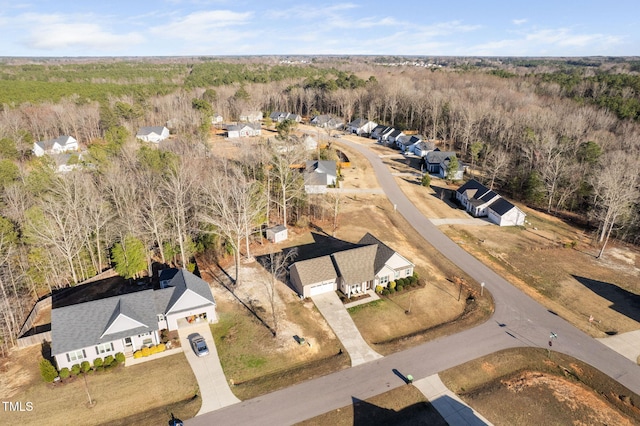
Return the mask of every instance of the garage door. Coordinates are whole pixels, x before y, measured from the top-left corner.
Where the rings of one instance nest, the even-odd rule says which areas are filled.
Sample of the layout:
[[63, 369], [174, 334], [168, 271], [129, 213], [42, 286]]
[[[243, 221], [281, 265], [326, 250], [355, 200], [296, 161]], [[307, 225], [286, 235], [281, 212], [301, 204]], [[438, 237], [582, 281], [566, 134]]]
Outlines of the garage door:
[[310, 296], [312, 296], [332, 291], [334, 290], [334, 284], [336, 283], [331, 282], [329, 283], [324, 283], [313, 285], [310, 288]]

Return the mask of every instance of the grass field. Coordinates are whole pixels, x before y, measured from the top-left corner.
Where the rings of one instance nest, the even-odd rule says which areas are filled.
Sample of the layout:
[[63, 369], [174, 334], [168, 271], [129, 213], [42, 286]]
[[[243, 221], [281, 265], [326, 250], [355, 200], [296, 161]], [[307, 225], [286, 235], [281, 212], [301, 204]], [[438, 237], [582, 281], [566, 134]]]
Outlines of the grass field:
[[[39, 371], [40, 347], [33, 347], [20, 350], [13, 360], [22, 370], [22, 385], [10, 395], [2, 395], [2, 400], [34, 404], [31, 412], [3, 412], [2, 424], [41, 425], [68, 425], [78, 421], [84, 425], [113, 424], [166, 424], [172, 413], [179, 418], [192, 418], [200, 408], [201, 402], [197, 396], [198, 390], [197, 382], [185, 357], [182, 353], [128, 367], [120, 366], [113, 369], [86, 375], [86, 387], [83, 377], [68, 379], [62, 383], [48, 384], [42, 381]], [[95, 405], [89, 407], [87, 390]]]

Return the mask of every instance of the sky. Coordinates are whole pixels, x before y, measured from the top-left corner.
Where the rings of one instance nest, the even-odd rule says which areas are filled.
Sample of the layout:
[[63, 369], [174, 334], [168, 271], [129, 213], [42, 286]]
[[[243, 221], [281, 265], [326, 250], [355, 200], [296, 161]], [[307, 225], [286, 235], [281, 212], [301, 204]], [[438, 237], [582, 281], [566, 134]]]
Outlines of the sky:
[[503, 56], [640, 56], [640, 2], [636, 0], [503, 0], [391, 0], [319, 1], [297, 0], [258, 1], [232, 0], [32, 0], [0, 0], [0, 56], [42, 57], [85, 56], [332, 55]]

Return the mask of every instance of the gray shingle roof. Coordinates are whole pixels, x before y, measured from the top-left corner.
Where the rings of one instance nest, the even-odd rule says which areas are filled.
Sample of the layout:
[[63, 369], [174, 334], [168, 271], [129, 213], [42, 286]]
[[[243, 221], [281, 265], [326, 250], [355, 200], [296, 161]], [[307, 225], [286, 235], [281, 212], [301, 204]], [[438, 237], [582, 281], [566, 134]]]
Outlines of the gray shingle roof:
[[160, 126], [146, 126], [140, 128], [136, 136], [145, 136], [149, 135], [153, 133], [160, 135], [162, 134], [163, 130], [166, 127]]
[[430, 164], [440, 164], [444, 161], [455, 155], [455, 152], [452, 152], [435, 150], [434, 151], [430, 151], [426, 156], [426, 162]]
[[505, 214], [512, 209], [516, 207], [515, 206], [504, 198], [500, 198], [494, 202], [488, 207], [495, 212], [500, 215], [504, 215]]
[[[208, 283], [184, 269], [179, 269], [170, 280], [167, 288], [156, 290], [145, 290], [52, 309], [51, 315], [52, 333], [52, 354], [56, 355], [82, 348], [108, 342], [130, 336], [156, 330], [158, 330], [157, 315], [166, 313], [175, 303], [185, 291], [190, 290], [215, 304]], [[145, 325], [120, 332], [101, 336], [121, 314]], [[173, 273], [170, 269], [163, 278], [168, 279], [168, 274]]]

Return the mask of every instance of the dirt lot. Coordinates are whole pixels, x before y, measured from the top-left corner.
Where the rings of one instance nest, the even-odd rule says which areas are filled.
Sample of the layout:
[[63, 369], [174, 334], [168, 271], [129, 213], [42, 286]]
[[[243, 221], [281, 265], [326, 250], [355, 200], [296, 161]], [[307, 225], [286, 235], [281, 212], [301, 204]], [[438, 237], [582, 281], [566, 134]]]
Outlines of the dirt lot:
[[522, 348], [498, 352], [443, 372], [439, 375], [444, 383], [470, 405], [495, 425], [535, 424], [554, 425], [592, 425], [599, 424], [631, 425], [640, 423], [639, 397], [605, 375], [578, 360], [558, 353], [531, 349]]

